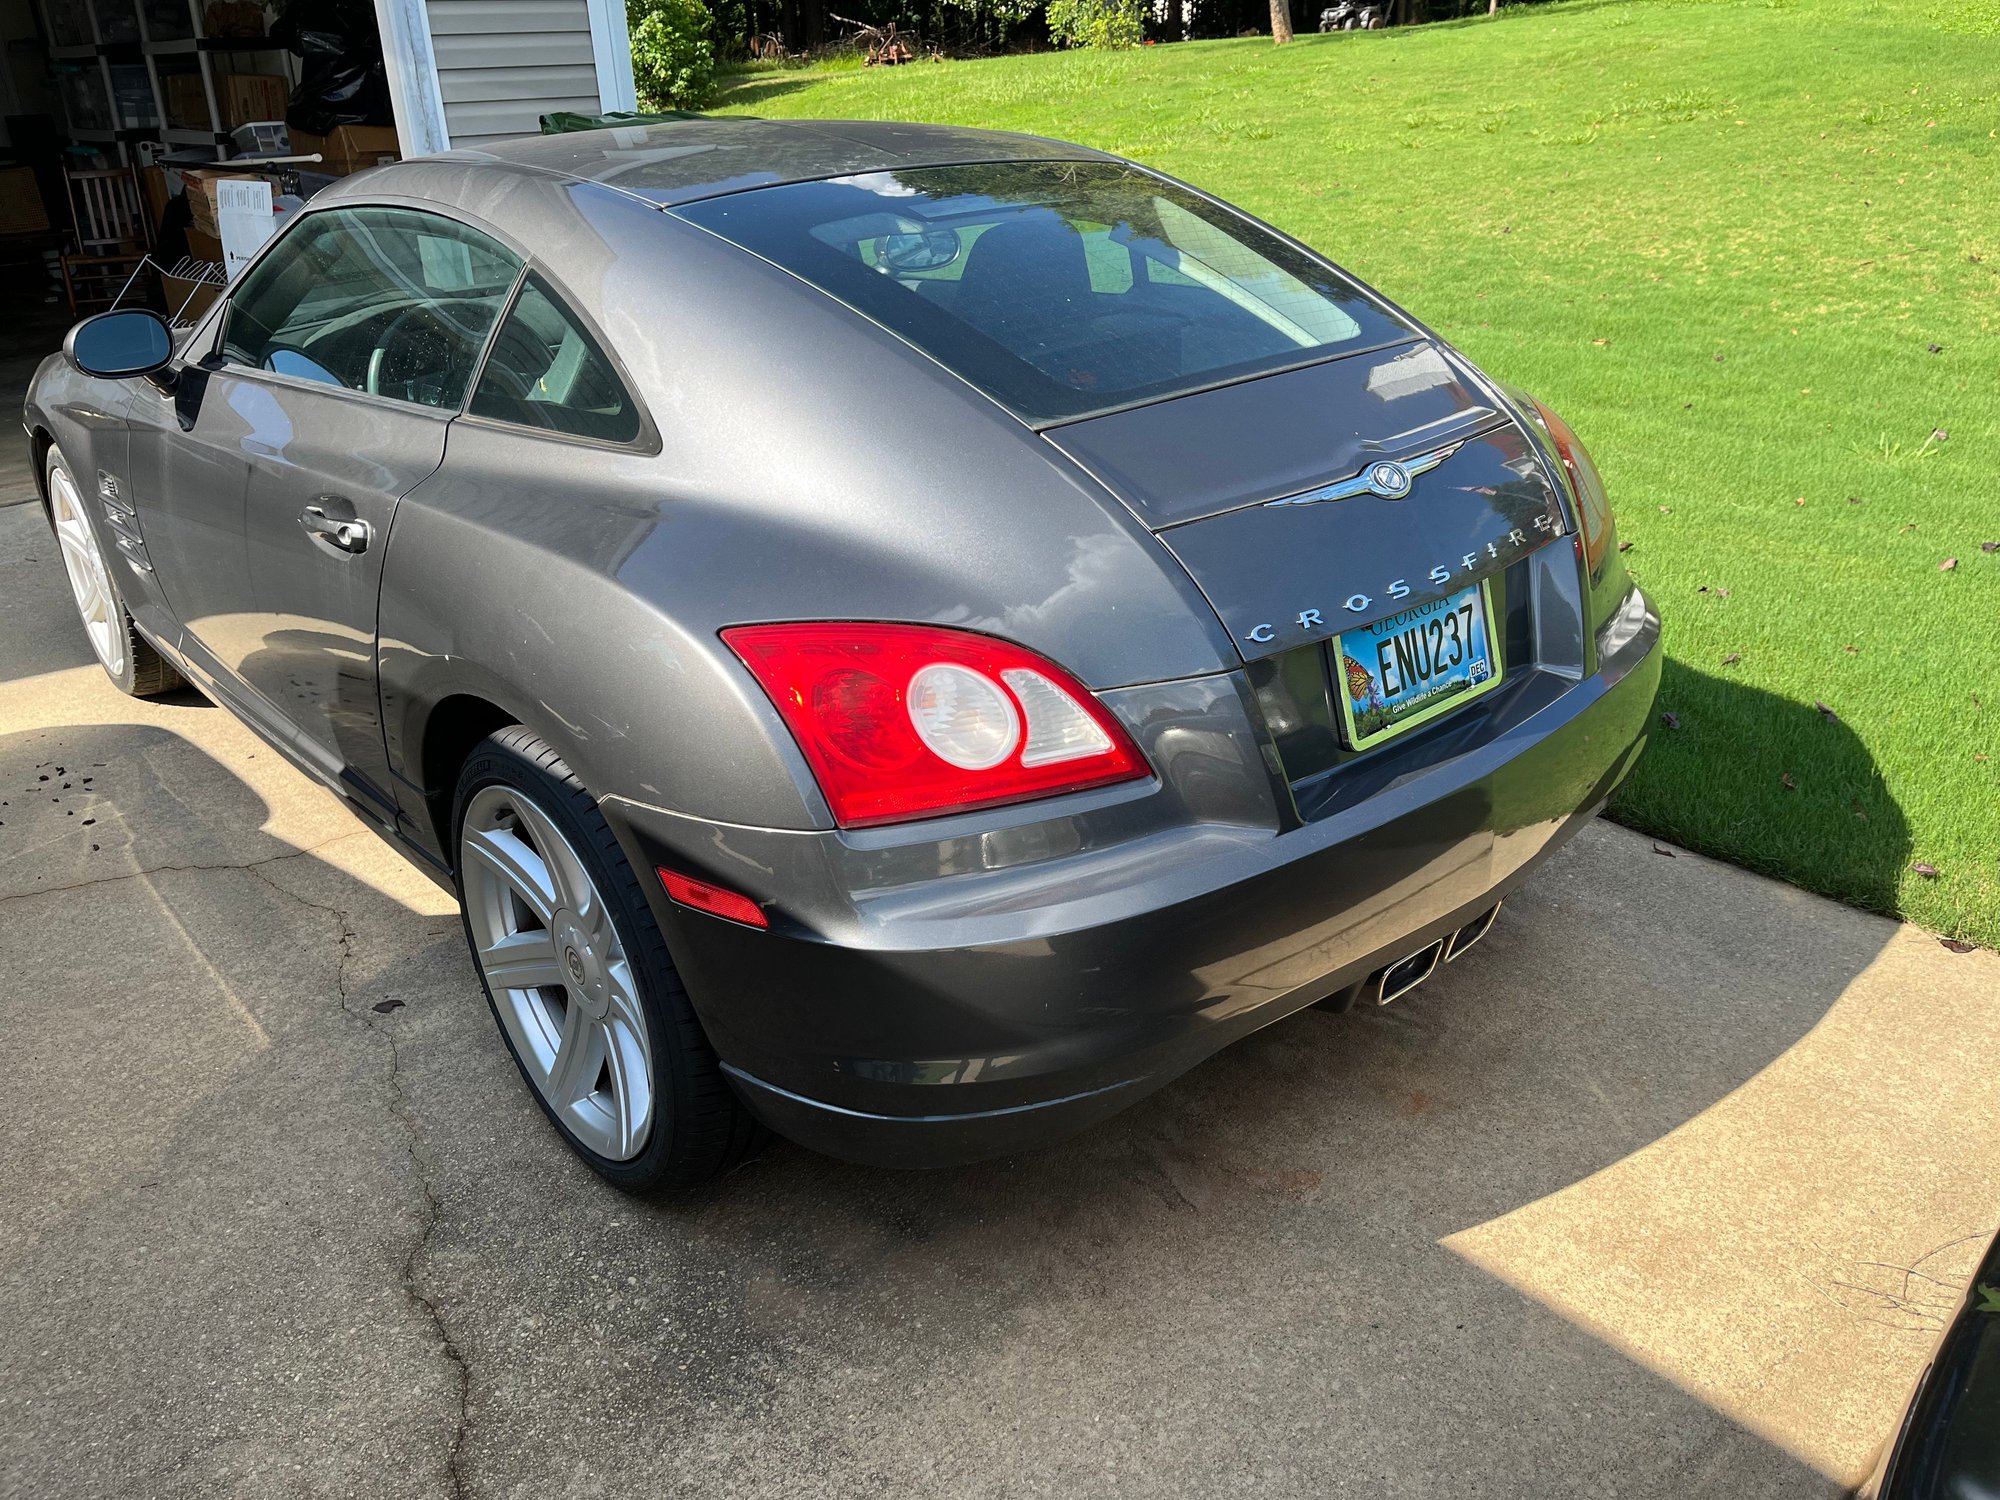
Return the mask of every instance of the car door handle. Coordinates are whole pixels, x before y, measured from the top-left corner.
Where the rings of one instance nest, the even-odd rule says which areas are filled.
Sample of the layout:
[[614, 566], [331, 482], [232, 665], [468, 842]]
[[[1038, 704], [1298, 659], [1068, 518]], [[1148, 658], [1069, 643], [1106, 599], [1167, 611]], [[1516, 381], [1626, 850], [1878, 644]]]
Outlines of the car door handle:
[[357, 554], [366, 551], [372, 536], [372, 529], [368, 522], [358, 519], [337, 519], [328, 516], [322, 506], [312, 505], [305, 508], [300, 518], [303, 526], [309, 534], [342, 551]]

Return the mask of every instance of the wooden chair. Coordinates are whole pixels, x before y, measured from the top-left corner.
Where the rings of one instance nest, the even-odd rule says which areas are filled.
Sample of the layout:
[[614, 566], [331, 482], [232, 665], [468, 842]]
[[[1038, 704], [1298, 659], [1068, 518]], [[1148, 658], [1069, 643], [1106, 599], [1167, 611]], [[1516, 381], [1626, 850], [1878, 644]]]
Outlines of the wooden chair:
[[146, 258], [150, 239], [137, 176], [131, 169], [66, 170], [75, 228], [76, 252], [61, 256], [61, 268], [72, 315], [110, 307]]

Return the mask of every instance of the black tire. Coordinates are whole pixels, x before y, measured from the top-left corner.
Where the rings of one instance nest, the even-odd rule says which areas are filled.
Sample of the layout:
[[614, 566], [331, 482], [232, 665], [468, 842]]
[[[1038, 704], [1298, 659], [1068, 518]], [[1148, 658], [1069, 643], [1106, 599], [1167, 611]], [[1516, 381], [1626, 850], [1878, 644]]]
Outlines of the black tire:
[[[160, 696], [185, 686], [185, 678], [167, 662], [135, 625], [123, 599], [112, 558], [93, 539], [103, 563], [112, 606], [111, 627], [120, 663], [115, 668], [93, 642], [93, 653], [114, 685], [128, 695], [142, 698]], [[51, 497], [49, 515], [53, 530], [55, 523], [55, 488], [59, 471], [83, 510], [89, 509], [88, 492], [82, 489], [59, 449], [51, 447], [44, 463], [45, 492]]]
[[[730, 1086], [697, 1017], [634, 870], [590, 794], [557, 753], [525, 727], [511, 725], [482, 741], [463, 764], [454, 796], [451, 847], [465, 935], [497, 1026], [530, 1092], [569, 1145], [593, 1170], [617, 1187], [632, 1193], [677, 1193], [697, 1188], [745, 1161], [767, 1137]], [[604, 1157], [580, 1140], [543, 1098], [516, 1047], [476, 957], [477, 947], [467, 909], [459, 834], [468, 805], [480, 790], [498, 784], [527, 799], [553, 823], [582, 861], [605, 902], [629, 962], [645, 1016], [653, 1068], [653, 1120], [649, 1139], [638, 1155], [623, 1161]]]

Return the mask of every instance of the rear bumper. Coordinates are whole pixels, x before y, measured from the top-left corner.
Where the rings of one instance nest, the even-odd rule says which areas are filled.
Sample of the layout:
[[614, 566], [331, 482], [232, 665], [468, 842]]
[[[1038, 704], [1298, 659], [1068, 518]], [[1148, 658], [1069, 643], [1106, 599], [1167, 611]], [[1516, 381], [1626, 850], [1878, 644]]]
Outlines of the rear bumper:
[[[1518, 885], [1596, 812], [1642, 751], [1660, 671], [1655, 620], [1615, 660], [1491, 742], [1318, 822], [1288, 831], [1193, 826], [1153, 836], [1113, 855], [1056, 858], [976, 887], [970, 906], [950, 878], [896, 894], [835, 935], [787, 923], [779, 897], [769, 932], [657, 903], [692, 999], [742, 1098], [776, 1132], [838, 1157], [891, 1166], [945, 1165], [1018, 1151], [1062, 1137], [1115, 1113], [1238, 1038], [1337, 992], [1472, 919]], [[671, 864], [687, 859], [688, 832], [633, 817], [621, 827], [639, 858]]]
[[[1380, 968], [1437, 939], [1443, 939], [1490, 908], [1529, 873], [1526, 868], [1447, 916], [1427, 921], [1400, 940], [1354, 960], [1316, 981], [1234, 1011], [1155, 1027], [1158, 1039], [1149, 1039], [1144, 1027], [1097, 1034], [1113, 1071], [1146, 1070], [1076, 1092], [985, 1108], [958, 1108], [977, 1092], [975, 1083], [902, 1084], [892, 1102], [933, 1113], [884, 1112], [838, 1105], [781, 1088], [725, 1063], [741, 1097], [768, 1127], [789, 1139], [842, 1159], [886, 1167], [937, 1167], [971, 1162], [1044, 1146], [1077, 1133], [1125, 1109], [1237, 1039], [1361, 981]], [[1106, 1001], [1142, 1006], [1147, 995], [1131, 981], [1106, 980], [1101, 987]], [[1541, 851], [1548, 854], [1595, 813], [1583, 813]], [[1102, 1065], [1081, 1074], [1068, 1071], [1047, 1075], [1050, 1084], [1064, 1077], [1102, 1075]]]

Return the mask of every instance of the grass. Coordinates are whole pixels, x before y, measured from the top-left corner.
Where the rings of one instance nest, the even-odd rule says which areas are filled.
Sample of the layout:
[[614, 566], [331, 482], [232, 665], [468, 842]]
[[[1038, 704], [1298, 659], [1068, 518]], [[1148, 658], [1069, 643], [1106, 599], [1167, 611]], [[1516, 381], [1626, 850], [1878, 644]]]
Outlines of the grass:
[[757, 114], [938, 120], [1044, 133], [1128, 154], [1221, 193], [1323, 249], [1432, 324], [1491, 372], [1532, 389], [1579, 428], [1608, 477], [1631, 569], [1660, 603], [1670, 655], [1659, 708], [1671, 713], [1613, 811], [1631, 826], [1951, 936], [2000, 947], [2000, 552], [2000, 431], [2000, 0], [1574, 0], [1434, 27], [1306, 38], [1283, 50], [1258, 39], [859, 71], [761, 73], [738, 82], [723, 107]]

